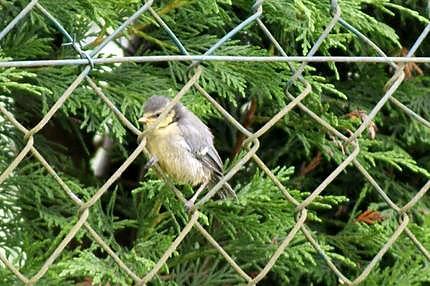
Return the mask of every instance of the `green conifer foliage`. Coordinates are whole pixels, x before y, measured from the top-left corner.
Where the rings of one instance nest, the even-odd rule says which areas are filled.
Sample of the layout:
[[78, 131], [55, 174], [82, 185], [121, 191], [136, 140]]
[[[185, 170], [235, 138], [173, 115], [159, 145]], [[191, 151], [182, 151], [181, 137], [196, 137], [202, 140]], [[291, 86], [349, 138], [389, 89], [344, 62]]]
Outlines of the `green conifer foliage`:
[[[88, 222], [128, 267], [140, 277], [148, 273], [188, 222], [188, 214], [171, 189], [152, 169], [142, 176], [142, 168], [146, 161], [142, 153], [90, 210]], [[35, 147], [73, 192], [83, 200], [88, 200], [137, 147], [136, 138], [84, 81], [43, 129], [34, 136]], [[34, 275], [77, 221], [78, 209], [57, 182], [34, 156], [28, 155], [0, 186], [0, 250], [24, 275]], [[238, 194], [238, 201], [212, 199], [203, 206], [199, 222], [251, 278], [260, 272], [295, 224], [296, 210], [267, 175], [251, 160], [229, 181]], [[352, 164], [334, 180], [310, 206], [306, 224], [326, 254], [348, 278], [357, 277], [398, 227], [398, 216]], [[430, 178], [430, 129], [414, 120], [391, 103], [387, 103], [378, 114], [371, 126], [358, 140], [360, 147], [358, 160], [377, 181], [392, 201], [401, 206], [407, 203]], [[260, 147], [257, 153], [296, 200], [303, 201], [347, 156], [337, 140], [305, 113], [295, 108], [260, 138]], [[284, 93], [292, 71], [287, 63], [227, 62], [202, 62], [201, 86], [234, 117], [255, 132], [291, 100]], [[388, 64], [350, 63], [308, 63], [303, 75], [313, 90], [302, 103], [342, 133], [349, 136], [362, 122], [360, 115], [368, 113], [384, 93], [385, 85], [394, 72]], [[97, 64], [89, 74], [121, 112], [137, 127], [144, 100], [153, 95], [174, 96], [190, 78], [189, 62]], [[202, 54], [228, 32], [252, 14], [253, 0], [160, 0], [152, 6], [181, 41], [190, 54]], [[426, 1], [372, 0], [339, 0], [343, 18], [373, 41], [390, 56], [400, 55], [403, 47], [410, 48], [428, 22]], [[30, 129], [41, 119], [82, 70], [82, 66], [55, 66], [28, 68], [0, 68], [0, 102], [21, 124]], [[133, 285], [133, 280], [93, 238], [87, 228], [81, 228], [37, 285], [80, 285], [84, 281], [92, 281], [93, 285]], [[188, 235], [150, 283], [154, 285], [238, 285], [245, 282], [220, 254], [195, 228]], [[329, 1], [295, 0], [265, 0], [261, 19], [289, 55], [306, 55], [332, 18]], [[92, 49], [143, 4], [141, 0], [39, 0], [77, 40], [90, 39], [84, 48]], [[0, 41], [0, 61], [80, 58], [62, 34], [39, 10], [35, 9]], [[299, 231], [260, 285], [338, 285], [339, 279], [326, 264], [322, 256]], [[425, 285], [430, 282], [429, 262], [406, 235], [401, 235], [362, 285]], [[125, 55], [134, 56], [182, 54], [169, 36], [147, 11], [115, 41]], [[216, 146], [228, 169], [244, 154], [237, 147], [241, 139], [238, 131], [195, 89], [191, 89], [181, 101], [207, 123], [215, 135]], [[408, 65], [407, 78], [395, 94], [396, 98], [425, 118], [430, 119], [430, 89], [429, 64]], [[218, 55], [269, 56], [279, 55], [276, 49], [254, 22], [241, 31], [213, 54]], [[338, 24], [324, 41], [316, 55], [375, 56], [376, 52], [353, 34]], [[0, 172], [4, 171], [27, 143], [21, 132], [0, 115]], [[412, 209], [409, 228], [426, 249], [430, 249], [430, 200], [426, 194]], [[27, 0], [0, 0], [0, 30], [4, 27], [28, 4]], [[91, 168], [95, 157], [106, 140], [112, 143], [104, 147], [109, 160], [103, 175], [97, 177]], [[21, 285], [15, 275], [0, 264], [0, 285]], [[427, 40], [417, 52], [415, 56], [430, 56], [430, 46]], [[305, 87], [296, 81], [289, 90], [297, 96]], [[177, 186], [188, 198], [192, 193], [189, 186]], [[370, 213], [377, 217], [364, 217]]]

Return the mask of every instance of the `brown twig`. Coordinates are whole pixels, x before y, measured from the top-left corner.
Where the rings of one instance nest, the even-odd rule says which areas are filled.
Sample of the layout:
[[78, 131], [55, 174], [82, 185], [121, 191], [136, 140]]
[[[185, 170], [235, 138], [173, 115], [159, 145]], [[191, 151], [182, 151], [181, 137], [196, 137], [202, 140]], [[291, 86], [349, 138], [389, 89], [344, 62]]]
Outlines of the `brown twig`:
[[365, 211], [358, 216], [357, 215], [356, 221], [358, 222], [362, 222], [368, 224], [373, 224], [384, 220], [384, 217], [378, 211], [370, 210], [369, 209]]
[[302, 166], [300, 170], [299, 176], [305, 176], [317, 168], [317, 166], [319, 166], [322, 160], [322, 156], [320, 151], [318, 151], [315, 157], [307, 164]]
[[[406, 79], [409, 79], [413, 77], [414, 72], [419, 75], [423, 75], [424, 74], [422, 70], [416, 63], [412, 62], [408, 63], [406, 63], [404, 68], [405, 76]], [[403, 47], [401, 50], [400, 54], [401, 56], [405, 56], [407, 55], [409, 51], [407, 48]]]

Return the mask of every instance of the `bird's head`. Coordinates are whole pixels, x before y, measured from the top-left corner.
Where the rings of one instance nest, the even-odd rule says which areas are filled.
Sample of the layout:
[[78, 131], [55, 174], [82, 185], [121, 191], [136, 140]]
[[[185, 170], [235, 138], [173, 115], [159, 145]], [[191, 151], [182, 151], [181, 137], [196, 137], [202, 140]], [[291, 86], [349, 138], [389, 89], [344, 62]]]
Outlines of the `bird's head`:
[[[138, 121], [144, 124], [145, 127], [148, 127], [155, 123], [155, 122], [164, 110], [164, 108], [171, 102], [168, 98], [161, 96], [152, 96], [145, 102], [144, 107], [144, 113], [142, 117]], [[174, 106], [165, 117], [159, 124], [156, 128], [162, 128], [167, 126], [176, 121], [176, 109]]]

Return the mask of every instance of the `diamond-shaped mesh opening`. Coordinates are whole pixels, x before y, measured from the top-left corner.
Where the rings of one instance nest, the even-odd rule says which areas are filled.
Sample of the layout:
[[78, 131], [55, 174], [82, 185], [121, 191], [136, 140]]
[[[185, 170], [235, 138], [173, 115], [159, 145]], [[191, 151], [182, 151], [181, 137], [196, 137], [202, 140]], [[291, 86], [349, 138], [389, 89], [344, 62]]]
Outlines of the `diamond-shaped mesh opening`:
[[[268, 176], [262, 175], [260, 170], [256, 169], [256, 165], [251, 161], [244, 165], [241, 169], [232, 179], [238, 191], [238, 200], [224, 200], [208, 201], [202, 209], [205, 219], [196, 229], [204, 236], [211, 245], [204, 244], [200, 247], [211, 252], [216, 251], [224, 257], [224, 263], [229, 263], [243, 279], [249, 282], [254, 278], [261, 280], [267, 273], [258, 275], [266, 266], [271, 258], [278, 252], [270, 263], [269, 270], [280, 254], [282, 259], [276, 266], [278, 271], [273, 275], [288, 275], [280, 269], [286, 269], [288, 265], [292, 265], [297, 261], [288, 257], [289, 248], [284, 252], [284, 248], [294, 238], [295, 251], [313, 251], [300, 235], [294, 237], [299, 229], [296, 225], [296, 215], [294, 205], [287, 200], [284, 195]], [[283, 168], [283, 169], [273, 171], [280, 184], [286, 183], [292, 173], [292, 169]], [[296, 198], [305, 197], [297, 190], [287, 189], [289, 193]], [[276, 233], [267, 230], [276, 226]]]
[[[56, 31], [70, 42], [72, 49], [66, 48], [64, 55], [69, 56], [79, 55], [80, 59], [74, 59], [68, 62], [40, 62], [35, 65], [74, 64], [85, 65], [80, 74], [73, 76], [73, 83], [60, 91], [54, 102], [48, 106], [49, 111], [36, 123], [34, 129], [28, 130], [17, 122], [15, 118], [3, 108], [0, 111], [4, 117], [17, 127], [24, 136], [24, 140], [27, 144], [27, 148], [23, 154], [30, 152], [42, 163], [50, 178], [61, 186], [58, 190], [65, 191], [69, 196], [70, 205], [74, 202], [79, 211], [74, 217], [78, 222], [70, 222], [71, 229], [64, 230], [62, 234], [63, 240], [59, 237], [48, 250], [46, 254], [35, 258], [44, 265], [33, 278], [21, 276], [18, 269], [5, 259], [4, 255], [0, 255], [2, 261], [18, 279], [27, 284], [32, 284], [40, 279], [48, 279], [50, 266], [74, 237], [80, 229], [85, 229], [87, 234], [86, 239], [96, 242], [98, 246], [92, 246], [105, 253], [94, 259], [106, 258], [107, 263], [114, 263], [128, 278], [127, 283], [134, 283], [142, 285], [151, 281], [162, 283], [167, 280], [176, 281], [180, 284], [187, 283], [190, 278], [177, 275], [188, 260], [186, 249], [189, 248], [198, 253], [206, 248], [215, 256], [209, 262], [201, 264], [210, 270], [203, 269], [206, 276], [195, 275], [193, 281], [205, 280], [211, 274], [210, 267], [217, 267], [221, 264], [225, 264], [224, 268], [226, 275], [220, 278], [223, 283], [244, 282], [254, 285], [266, 278], [279, 277], [284, 281], [294, 278], [294, 264], [302, 264], [307, 261], [316, 267], [324, 267], [338, 277], [340, 283], [355, 284], [363, 281], [376, 266], [382, 256], [390, 249], [397, 250], [396, 245], [404, 244], [404, 238], [397, 238], [402, 232], [409, 242], [414, 244], [428, 260], [430, 256], [426, 248], [413, 234], [420, 231], [418, 227], [409, 223], [411, 217], [408, 213], [426, 193], [430, 187], [430, 181], [420, 180], [417, 192], [404, 206], [396, 206], [387, 195], [387, 189], [379, 186], [379, 180], [375, 180], [371, 175], [368, 166], [360, 164], [360, 147], [364, 144], [360, 135], [371, 129], [376, 115], [386, 106], [389, 100], [397, 108], [418, 122], [419, 126], [430, 127], [430, 122], [421, 116], [427, 114], [419, 109], [417, 114], [392, 96], [402, 83], [409, 70], [401, 64], [395, 64], [389, 59], [385, 58], [384, 52], [375, 44], [341, 17], [341, 10], [336, 1], [331, 1], [330, 12], [327, 8], [319, 24], [325, 27], [320, 27], [321, 33], [317, 39], [312, 39], [314, 44], [303, 45], [308, 58], [295, 59], [295, 62], [304, 62], [299, 67], [298, 63], [291, 71], [293, 75], [288, 81], [274, 82], [283, 87], [273, 98], [281, 99], [287, 104], [269, 112], [267, 120], [261, 122], [256, 130], [247, 130], [246, 120], [240, 120], [240, 114], [231, 114], [232, 108], [225, 108], [233, 102], [218, 102], [214, 98], [223, 98], [223, 89], [213, 88], [214, 84], [206, 80], [207, 73], [217, 73], [217, 65], [222, 67], [223, 63], [205, 63], [209, 58], [216, 60], [210, 54], [239, 56], [235, 59], [244, 62], [249, 54], [242, 55], [241, 51], [235, 51], [233, 42], [229, 42], [230, 39], [246, 40], [247, 33], [262, 33], [270, 44], [273, 54], [281, 54], [274, 61], [282, 62], [288, 56], [273, 35], [285, 41], [283, 35], [278, 31], [272, 34], [270, 30], [276, 30], [276, 21], [270, 17], [264, 18], [263, 1], [256, 1], [252, 7], [247, 7], [250, 12], [242, 20], [234, 19], [234, 27], [225, 32], [225, 37], [212, 37], [210, 41], [201, 41], [204, 37], [199, 37], [194, 43], [189, 41], [189, 32], [193, 30], [193, 22], [187, 27], [176, 27], [177, 23], [166, 14], [173, 9], [186, 9], [179, 1], [160, 9], [151, 7], [154, 3], [148, 0], [138, 8], [136, 4], [130, 5], [126, 11], [122, 10], [111, 19], [112, 15], [102, 15], [99, 23], [95, 23], [98, 28], [108, 21], [112, 26], [119, 27], [113, 31], [102, 30], [94, 40], [84, 48], [92, 48], [91, 52], [84, 52], [82, 48], [74, 38], [82, 39], [86, 30], [81, 28], [89, 23], [86, 15], [79, 15], [79, 6], [76, 14], [68, 14], [63, 17], [77, 17], [81, 20], [76, 22], [76, 26], [68, 27], [63, 27], [59, 20], [63, 7], [60, 6], [48, 12], [38, 1], [32, 1], [20, 11], [15, 9], [17, 15], [0, 33], [0, 39], [11, 41], [10, 31], [14, 29], [29, 29], [32, 25], [24, 24], [27, 16], [34, 21], [40, 21], [44, 19], [48, 21], [48, 30]], [[178, 65], [182, 66], [181, 72], [172, 75], [174, 82], [172, 91], [163, 86], [163, 82], [157, 84], [148, 79], [148, 83], [142, 82], [141, 85], [151, 85], [152, 89], [146, 90], [148, 95], [161, 87], [164, 93], [173, 96], [175, 101], [181, 101], [193, 109], [190, 103], [196, 100], [206, 102], [206, 107], [218, 111], [226, 122], [236, 134], [244, 134], [236, 137], [236, 141], [243, 144], [236, 144], [235, 153], [241, 155], [231, 161], [223, 179], [207, 193], [200, 197], [196, 205], [197, 209], [190, 213], [185, 212], [182, 204], [184, 200], [183, 195], [156, 165], [154, 173], [163, 180], [155, 180], [153, 175], [143, 177], [146, 183], [152, 180], [151, 184], [142, 184], [142, 188], [136, 188], [130, 199], [135, 207], [134, 220], [117, 222], [113, 218], [115, 214], [113, 204], [124, 205], [123, 209], [127, 212], [130, 201], [120, 202], [115, 200], [117, 193], [126, 191], [120, 188], [116, 189], [115, 183], [120, 179], [125, 179], [124, 172], [128, 170], [131, 164], [138, 165], [137, 158], [142, 152], [146, 154], [144, 138], [148, 132], [141, 132], [139, 127], [135, 125], [141, 106], [133, 106], [130, 117], [128, 104], [121, 101], [121, 85], [128, 86], [133, 83], [119, 77], [112, 76], [106, 68], [98, 69], [93, 66], [103, 63], [113, 63], [120, 60], [114, 58], [110, 59], [99, 59], [95, 57], [109, 42], [116, 41], [119, 45], [126, 39], [130, 42], [135, 41], [134, 35], [141, 37], [153, 45], [160, 45], [160, 39], [166, 39], [166, 35], [173, 41], [171, 46], [160, 46], [160, 51], [171, 52], [175, 55], [179, 52], [185, 55], [179, 59], [193, 61], [192, 66], [187, 70], [185, 64], [178, 64], [173, 57], [142, 57], [130, 59], [126, 57], [126, 61], [163, 61], [168, 60], [172, 71], [177, 69]], [[378, 59], [390, 64], [395, 71], [394, 75], [387, 83], [381, 97], [371, 104], [371, 108], [364, 116], [360, 113], [360, 125], [350, 130], [352, 134], [335, 128], [343, 127], [327, 118], [321, 118], [313, 103], [318, 107], [318, 99], [312, 98], [319, 92], [316, 86], [312, 86], [302, 75], [307, 61], [314, 59], [317, 52], [327, 53], [331, 42], [326, 40], [331, 32], [338, 32], [340, 26], [357, 36], [356, 41], [370, 46], [379, 55]], [[347, 168], [349, 164], [354, 164], [361, 174], [373, 187], [400, 220], [400, 224], [393, 224], [393, 235], [386, 241], [381, 241], [376, 248], [378, 255], [369, 255], [369, 259], [373, 259], [367, 267], [357, 267], [364, 272], [357, 272], [358, 277], [353, 282], [351, 277], [345, 277], [343, 273], [345, 269], [337, 263], [341, 260], [334, 254], [325, 242], [325, 237], [319, 232], [310, 232], [309, 226], [319, 213], [312, 210], [321, 205], [325, 195], [331, 192], [332, 182], [343, 176], [346, 169], [349, 173], [351, 168]], [[47, 132], [48, 124], [53, 121], [58, 112], [66, 103], [69, 110], [74, 103], [78, 106], [74, 111], [88, 111], [92, 109], [85, 105], [102, 104], [106, 107], [104, 114], [98, 114], [98, 118], [106, 119], [83, 124], [93, 124], [93, 130], [105, 131], [104, 136], [110, 132], [116, 135], [120, 139], [126, 134], [123, 128], [127, 128], [134, 134], [128, 137], [143, 139], [133, 151], [121, 153], [121, 159], [117, 159], [119, 165], [102, 179], [103, 184], [89, 196], [83, 196], [83, 201], [71, 192], [75, 189], [64, 183], [48, 162], [33, 147], [33, 142], [40, 132]], [[310, 115], [315, 125], [322, 126], [330, 131], [321, 137], [323, 142], [330, 142], [331, 149], [338, 147], [337, 154], [333, 160], [335, 168], [328, 170], [323, 170], [322, 180], [307, 186], [300, 186], [300, 175], [297, 181], [291, 184], [282, 180], [282, 172], [289, 173], [288, 169], [271, 170], [269, 167], [273, 165], [273, 157], [259, 158], [258, 149], [261, 144], [270, 144], [270, 139], [275, 133], [277, 123], [292, 120], [295, 116], [298, 121], [306, 115]], [[270, 213], [259, 214], [259, 218], [265, 221], [256, 221], [249, 225], [244, 225], [243, 234], [246, 235], [246, 230], [250, 231], [252, 227], [259, 228], [263, 242], [259, 251], [249, 252], [245, 245], [242, 251], [238, 245], [232, 247], [233, 240], [227, 241], [226, 237], [233, 238], [240, 235], [227, 226], [235, 219], [227, 220], [227, 215], [233, 213], [247, 212], [246, 203], [257, 205], [265, 202], [256, 202], [252, 197], [252, 192], [257, 191], [257, 187], [252, 185], [252, 178], [250, 178], [251, 186], [241, 176], [251, 166], [258, 172], [265, 173], [264, 182], [255, 181], [255, 184], [267, 184], [260, 188], [277, 193], [276, 201], [267, 201], [276, 204], [276, 207], [285, 207], [288, 215], [284, 217], [271, 217]], [[231, 64], [231, 72], [219, 76], [219, 81], [225, 83], [226, 88], [237, 89], [245, 102], [247, 92], [252, 93], [245, 109], [245, 115], [248, 115], [258, 101], [258, 94], [266, 90], [264, 84], [270, 84], [270, 79], [260, 86], [251, 84], [246, 89], [240, 85], [230, 85], [228, 78], [241, 71], [240, 67]], [[146, 251], [152, 246], [145, 245], [147, 235], [161, 235], [156, 231], [150, 231], [167, 222], [171, 224], [170, 237], [160, 238], [160, 244], [164, 241], [165, 245], [160, 253], [154, 254]], [[223, 182], [238, 182], [239, 196], [239, 202], [232, 201], [209, 201], [223, 183]], [[132, 246], [129, 253], [124, 253], [117, 243], [122, 239], [131, 239], [122, 237], [120, 230], [113, 235], [111, 230], [115, 227], [122, 228], [127, 227], [136, 229], [136, 236], [141, 240]], [[331, 153], [322, 154], [310, 149], [309, 154], [309, 162], [302, 164], [298, 171], [302, 177], [315, 170], [321, 163], [321, 157]], [[424, 40], [430, 30], [429, 24], [410, 50], [405, 56], [410, 58]], [[271, 224], [276, 223], [280, 225], [278, 234], [270, 238], [264, 230], [264, 223]], [[125, 64], [112, 67], [118, 75], [128, 68], [135, 68], [138, 76], [140, 67]], [[91, 218], [91, 210], [102, 209], [106, 214], [105, 221]], [[117, 130], [109, 130], [110, 120], [119, 120], [123, 126]], [[270, 3], [266, 5], [269, 12], [276, 14], [285, 9], [277, 9], [276, 3]], [[290, 18], [302, 14], [306, 18], [310, 12], [304, 4], [300, 13], [290, 13]], [[197, 57], [190, 56], [184, 46], [191, 51], [200, 50], [206, 53]], [[131, 269], [127, 264], [142, 263], [145, 267], [138, 269]], [[68, 269], [62, 274], [81, 279], [87, 278], [74, 276], [73, 269]], [[199, 235], [202, 246], [189, 243], [187, 239], [191, 241]], [[295, 248], [304, 248], [298, 251], [303, 256], [297, 257], [288, 257], [294, 253]], [[126, 37], [119, 36], [121, 32], [129, 27], [133, 25]], [[15, 62], [0, 63], [3, 68], [19, 64]], [[285, 66], [278, 72], [282, 75], [289, 74], [289, 69]], [[13, 163], [9, 166], [10, 170], [3, 173], [5, 178], [10, 175], [14, 167]], [[250, 246], [256, 247], [256, 240], [249, 236], [248, 241]], [[104, 142], [100, 148], [106, 152], [109, 147], [110, 142]], [[140, 98], [137, 84], [136, 87], [136, 102], [140, 101], [147, 96]], [[125, 280], [115, 280], [112, 274], [107, 280], [116, 283]], [[201, 14], [210, 21], [211, 14], [205, 11]], [[224, 232], [213, 232], [216, 227], [225, 228]], [[309, 191], [310, 194], [300, 193], [292, 188]], [[132, 16], [123, 22], [122, 15], [127, 16], [136, 11]], [[76, 87], [85, 98], [77, 98]], [[93, 250], [82, 253], [82, 255], [94, 255]], [[166, 268], [166, 264], [175, 269], [172, 273]], [[189, 259], [189, 264], [204, 258], [199, 257], [195, 260]], [[351, 12], [350, 7], [344, 7], [347, 15]], [[22, 160], [19, 156], [15, 161], [18, 165]], [[347, 258], [341, 262], [345, 264], [351, 263]], [[314, 3], [329, 8], [326, 3]], [[316, 133], [325, 133], [318, 127]], [[329, 62], [331, 58], [324, 58], [323, 62]], [[231, 211], [222, 214], [223, 208]], [[176, 199], [172, 193], [168, 193], [172, 189], [177, 197]], [[180, 38], [187, 38], [183, 45]], [[270, 64], [265, 64], [262, 69], [268, 68]], [[160, 191], [163, 185], [163, 181], [167, 187]], [[236, 215], [236, 220], [240, 219], [240, 215]], [[74, 257], [78, 263], [80, 257]], [[109, 191], [109, 196], [102, 196]], [[62, 267], [60, 263], [54, 267]], [[301, 134], [301, 136], [308, 137], [309, 135]], [[66, 4], [74, 6], [73, 2]], [[32, 13], [36, 8], [38, 13]], [[155, 69], [159, 64], [153, 64]], [[91, 223], [97, 224], [92, 228]], [[409, 226], [415, 227], [410, 231]], [[148, 64], [141, 67], [148, 68]], [[205, 113], [194, 109], [198, 113]], [[138, 219], [145, 216], [145, 220]], [[51, 248], [53, 254], [49, 256]], [[229, 56], [223, 57], [226, 61]], [[89, 77], [90, 71], [94, 74]], [[105, 232], [110, 234], [105, 237]], [[102, 280], [92, 281], [97, 283]], [[287, 153], [280, 156], [288, 156]], [[3, 189], [8, 185], [2, 185]], [[288, 219], [287, 223], [282, 219]], [[82, 239], [81, 233], [78, 239]], [[24, 61], [23, 65], [29, 64]], [[101, 277], [96, 275], [97, 280]], [[44, 276], [47, 270], [48, 274]]]
[[[345, 202], [336, 209], [318, 211], [318, 215], [323, 221], [333, 217], [344, 217], [345, 225], [341, 227], [335, 224], [331, 227], [322, 229], [318, 226], [320, 222], [307, 222], [306, 227], [309, 236], [309, 231], [314, 229], [314, 247], [324, 249], [320, 243], [326, 243], [324, 258], [326, 263], [331, 264], [327, 271], [333, 270], [341, 281], [355, 281], [352, 283], [359, 283], [365, 279], [373, 269], [377, 269], [379, 263], [388, 268], [393, 267], [399, 256], [406, 252], [411, 254], [411, 260], [422, 261], [429, 255], [422, 243], [411, 232], [409, 223], [413, 218], [405, 214], [400, 213], [400, 209], [395, 205], [385, 193], [390, 191], [386, 188], [382, 189], [364, 169], [361, 164], [355, 161], [354, 166], [346, 169], [347, 173], [340, 174], [335, 180], [341, 180], [348, 176], [358, 176], [355, 186], [351, 186], [346, 192], [341, 192], [351, 198], [356, 198], [348, 202]], [[345, 277], [342, 273], [350, 273], [353, 272], [355, 277]], [[355, 192], [358, 191], [358, 196], [349, 196], [348, 192]], [[336, 190], [331, 190], [330, 185], [325, 192], [336, 193]], [[334, 250], [336, 255], [331, 254]], [[419, 231], [419, 227], [415, 230]]]
[[[4, 189], [2, 193], [4, 203], [2, 207], [2, 220], [5, 228], [2, 232], [2, 244], [5, 252], [1, 258], [4, 265], [13, 271], [22, 282], [39, 280], [51, 266], [53, 262], [61, 257], [62, 250], [68, 245], [87, 218], [87, 211], [77, 217], [76, 212], [78, 208], [75, 201], [80, 199], [74, 194], [85, 195], [79, 192], [85, 190], [73, 185], [69, 188], [70, 181], [64, 181], [49, 165], [35, 147], [30, 146], [29, 152], [13, 170], [9, 169], [3, 170], [2, 178], [6, 173], [10, 172], [2, 183]], [[45, 231], [36, 230], [33, 224], [47, 224]], [[37, 244], [29, 245], [24, 237], [31, 237], [38, 240]], [[14, 204], [19, 206], [7, 212], [7, 204]], [[15, 225], [13, 233], [7, 232], [7, 225]], [[33, 184], [37, 181], [43, 181], [45, 185]], [[37, 209], [39, 213], [31, 213], [29, 209]], [[3, 279], [11, 279], [10, 276]], [[51, 240], [54, 235], [55, 239]], [[37, 259], [30, 258], [37, 257]]]

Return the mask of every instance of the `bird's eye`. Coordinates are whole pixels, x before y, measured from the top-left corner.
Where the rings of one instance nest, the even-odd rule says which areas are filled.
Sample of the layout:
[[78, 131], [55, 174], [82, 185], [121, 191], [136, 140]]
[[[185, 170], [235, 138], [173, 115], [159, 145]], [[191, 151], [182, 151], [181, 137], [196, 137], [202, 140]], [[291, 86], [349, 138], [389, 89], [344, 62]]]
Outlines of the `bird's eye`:
[[158, 118], [161, 114], [161, 112], [157, 112], [159, 113], [156, 113], [152, 116]]

